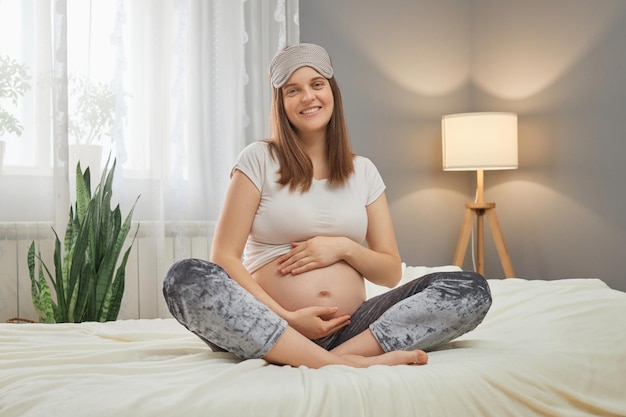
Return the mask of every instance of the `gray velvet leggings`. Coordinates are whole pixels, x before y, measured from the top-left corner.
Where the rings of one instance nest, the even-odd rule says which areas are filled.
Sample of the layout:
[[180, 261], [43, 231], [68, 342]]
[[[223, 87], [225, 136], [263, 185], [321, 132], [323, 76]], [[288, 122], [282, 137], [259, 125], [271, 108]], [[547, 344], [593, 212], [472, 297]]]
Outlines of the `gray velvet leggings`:
[[[364, 302], [351, 317], [351, 324], [331, 335], [314, 341], [325, 349], [330, 350], [369, 328], [385, 351], [418, 349], [429, 350], [448, 342], [475, 328], [483, 319], [491, 305], [491, 297], [488, 284], [481, 275], [471, 272], [440, 272], [424, 276]], [[177, 320], [216, 351], [227, 351], [243, 358], [260, 358], [266, 355], [283, 333], [288, 323], [241, 287], [218, 265], [200, 259], [187, 259], [176, 263], [171, 267], [164, 281], [163, 291], [169, 310]]]

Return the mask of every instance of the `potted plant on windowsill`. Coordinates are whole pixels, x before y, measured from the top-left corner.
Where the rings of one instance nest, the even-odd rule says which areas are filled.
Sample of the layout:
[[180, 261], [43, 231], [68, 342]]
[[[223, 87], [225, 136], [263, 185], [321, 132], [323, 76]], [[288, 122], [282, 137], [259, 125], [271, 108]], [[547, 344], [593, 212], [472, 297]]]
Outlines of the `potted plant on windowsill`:
[[12, 136], [20, 137], [24, 129], [17, 116], [13, 113], [18, 105], [19, 99], [23, 97], [30, 89], [28, 69], [26, 65], [17, 61], [9, 56], [0, 55], [0, 171], [3, 166], [5, 146], [5, 138]]
[[91, 80], [84, 76], [71, 75], [69, 79], [69, 99], [68, 132], [71, 144], [69, 148], [70, 154], [70, 166], [75, 166], [78, 161], [82, 161], [82, 167], [91, 167], [91, 172], [98, 176], [103, 147], [98, 143], [106, 136], [110, 136], [110, 131], [114, 120], [116, 101], [115, 95], [107, 84]]
[[[116, 163], [114, 159], [110, 171], [108, 160], [100, 181], [92, 196], [90, 188], [90, 167], [86, 168], [83, 173], [79, 162], [76, 169], [76, 204], [70, 210], [63, 246], [55, 230], [54, 264], [52, 270], [43, 261], [41, 255], [35, 253], [35, 242], [31, 244], [28, 253], [28, 264], [30, 276], [33, 303], [41, 323], [97, 321], [108, 321], [117, 319], [124, 291], [126, 265], [138, 228], [130, 244], [122, 255], [122, 250], [131, 227], [131, 221], [136, 201], [123, 222], [119, 205], [111, 210], [112, 185]], [[53, 297], [51, 288], [55, 289]]]

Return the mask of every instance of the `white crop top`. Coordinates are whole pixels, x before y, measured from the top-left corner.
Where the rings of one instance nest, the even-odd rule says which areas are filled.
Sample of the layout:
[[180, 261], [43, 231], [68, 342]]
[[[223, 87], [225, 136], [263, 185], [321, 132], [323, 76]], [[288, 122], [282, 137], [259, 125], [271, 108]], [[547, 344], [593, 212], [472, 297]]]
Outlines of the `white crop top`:
[[284, 187], [277, 183], [279, 166], [278, 159], [273, 159], [267, 142], [254, 142], [246, 147], [239, 155], [232, 170], [240, 170], [251, 180], [261, 193], [261, 198], [244, 251], [244, 265], [249, 271], [253, 272], [291, 249], [291, 242], [306, 240], [316, 236], [345, 236], [361, 244], [366, 236], [368, 221], [365, 207], [374, 202], [384, 191], [385, 185], [375, 165], [367, 158], [356, 156], [354, 160], [355, 171], [346, 183], [340, 187], [327, 187], [327, 180], [314, 180], [310, 189], [303, 193], [298, 190], [291, 192], [288, 185]]

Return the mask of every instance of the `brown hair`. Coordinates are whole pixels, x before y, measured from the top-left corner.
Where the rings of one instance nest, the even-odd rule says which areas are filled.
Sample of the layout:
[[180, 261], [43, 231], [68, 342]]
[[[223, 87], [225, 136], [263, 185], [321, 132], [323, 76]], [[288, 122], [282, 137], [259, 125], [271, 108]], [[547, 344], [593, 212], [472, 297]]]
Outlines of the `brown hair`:
[[[302, 192], [309, 191], [313, 180], [313, 167], [312, 162], [301, 147], [297, 134], [289, 121], [284, 108], [282, 90], [278, 88], [273, 88], [271, 111], [271, 119], [272, 139], [268, 140], [272, 154], [278, 156], [280, 167], [278, 171], [280, 176], [277, 182], [282, 185], [289, 185], [289, 189], [293, 191], [299, 187]], [[334, 109], [326, 130], [326, 149], [329, 161], [329, 185], [334, 186], [343, 185], [354, 171], [353, 155], [345, 119], [340, 90], [336, 81], [333, 76], [328, 81], [334, 96]]]

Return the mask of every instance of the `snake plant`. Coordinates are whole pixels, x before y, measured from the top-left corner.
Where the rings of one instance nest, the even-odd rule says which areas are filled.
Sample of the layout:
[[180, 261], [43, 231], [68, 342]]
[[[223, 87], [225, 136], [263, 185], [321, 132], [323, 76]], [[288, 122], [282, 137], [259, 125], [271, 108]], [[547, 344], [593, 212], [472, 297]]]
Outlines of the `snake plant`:
[[[76, 169], [76, 205], [70, 208], [68, 224], [65, 232], [63, 248], [55, 230], [54, 268], [52, 270], [44, 263], [40, 253], [35, 254], [35, 242], [31, 243], [28, 253], [28, 263], [33, 304], [42, 323], [78, 322], [89, 321], [108, 321], [117, 319], [123, 295], [126, 264], [138, 229], [120, 261], [123, 247], [131, 227], [131, 221], [136, 201], [123, 222], [119, 204], [111, 211], [112, 185], [116, 163], [114, 159], [111, 168], [108, 160], [99, 183], [92, 196], [90, 186], [90, 171], [88, 167], [83, 173], [79, 162]], [[56, 298], [54, 299], [48, 280], [51, 282]]]

